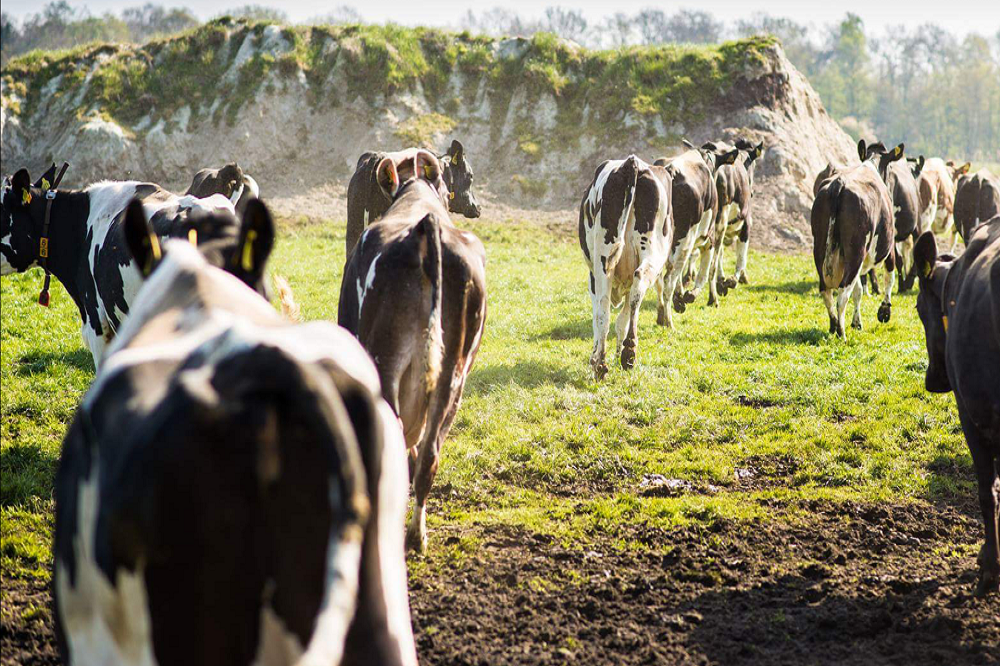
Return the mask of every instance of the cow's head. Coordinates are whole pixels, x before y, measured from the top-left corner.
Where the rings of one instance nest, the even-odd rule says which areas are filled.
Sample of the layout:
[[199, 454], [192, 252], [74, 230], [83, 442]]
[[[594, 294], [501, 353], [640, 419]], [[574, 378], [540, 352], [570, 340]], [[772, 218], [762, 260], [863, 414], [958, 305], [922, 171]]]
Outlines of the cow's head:
[[395, 200], [402, 190], [404, 185], [415, 180], [425, 180], [432, 186], [443, 205], [447, 208], [449, 203], [449, 192], [443, 177], [443, 167], [436, 157], [426, 150], [416, 150], [412, 157], [412, 171], [409, 164], [405, 164], [405, 168], [398, 168], [393, 158], [387, 156], [380, 161], [376, 168], [376, 180], [381, 190], [391, 200]]
[[[713, 175], [723, 166], [735, 163], [740, 151], [739, 148], [732, 147], [720, 142], [707, 142], [697, 149]], [[684, 145], [694, 150], [693, 145], [685, 140]]]
[[932, 232], [926, 231], [919, 238], [914, 248], [914, 265], [919, 277], [920, 290], [917, 299], [917, 311], [925, 330], [926, 344], [928, 356], [928, 366], [925, 377], [925, 388], [931, 392], [948, 392], [952, 390], [947, 374], [945, 349], [948, 326], [945, 289], [954, 259], [949, 255], [938, 255], [935, 237]]
[[735, 144], [736, 148], [747, 154], [744, 164], [748, 174], [748, 178], [751, 186], [753, 185], [754, 173], [754, 167], [755, 161], [761, 157], [764, 151], [764, 145], [762, 141], [755, 145], [750, 141], [740, 137]]
[[907, 161], [910, 165], [911, 172], [914, 178], [918, 178], [922, 171], [925, 163], [925, 159], [924, 155], [920, 155], [916, 158], [907, 158]]
[[865, 139], [860, 139], [858, 146], [859, 156], [862, 162], [871, 161], [875, 166], [879, 174], [883, 181], [887, 179], [888, 168], [891, 163], [903, 158], [905, 145], [901, 143], [891, 150], [887, 150], [882, 142], [878, 142], [874, 144], [866, 145]]
[[474, 177], [473, 170], [466, 157], [463, 144], [456, 139], [452, 143], [450, 148], [441, 158], [444, 180], [449, 192], [448, 207], [449, 211], [458, 213], [468, 218], [478, 218], [481, 214], [481, 209], [472, 189]]
[[0, 274], [5, 275], [17, 272], [24, 272], [37, 264], [39, 245], [44, 217], [44, 193], [50, 186], [55, 176], [55, 164], [32, 185], [27, 169], [21, 169], [12, 176], [4, 178], [0, 195]]
[[945, 163], [951, 176], [954, 184], [962, 176], [968, 173], [971, 167], [971, 163], [967, 162], [961, 165], [958, 164], [952, 160], [949, 160]]
[[[232, 213], [223, 210], [205, 211], [193, 211], [180, 233], [195, 245], [209, 263], [234, 275], [265, 298], [269, 297], [265, 268], [274, 243], [274, 224], [268, 209], [259, 199], [252, 199], [247, 204], [240, 221]], [[135, 198], [127, 208], [124, 226], [127, 247], [144, 277], [148, 277], [162, 259], [163, 253], [162, 245], [147, 219], [141, 202]]]

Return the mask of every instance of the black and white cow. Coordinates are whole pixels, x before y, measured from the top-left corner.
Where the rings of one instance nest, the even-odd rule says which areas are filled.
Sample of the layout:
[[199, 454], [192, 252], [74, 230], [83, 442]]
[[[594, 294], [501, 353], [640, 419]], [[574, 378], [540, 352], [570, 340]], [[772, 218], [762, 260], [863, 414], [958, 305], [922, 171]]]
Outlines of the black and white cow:
[[206, 198], [215, 194], [220, 194], [226, 197], [234, 206], [237, 213], [241, 215], [250, 200], [261, 197], [259, 187], [255, 179], [241, 169], [237, 163], [233, 162], [217, 169], [208, 168], [198, 171], [185, 194], [194, 196], [198, 198]]
[[[674, 231], [671, 249], [668, 256], [665, 270], [658, 275], [656, 283], [659, 300], [657, 323], [672, 329], [671, 301], [677, 312], [684, 312], [687, 303], [692, 303], [709, 278], [713, 263], [712, 242], [718, 208], [718, 194], [714, 176], [720, 167], [735, 162], [740, 152], [736, 148], [729, 150], [714, 144], [707, 144], [697, 149], [685, 140], [688, 150], [673, 158], [658, 158], [653, 165], [664, 166], [671, 177], [671, 207]], [[682, 295], [682, 280], [696, 245], [702, 247], [698, 276], [692, 291]], [[713, 280], [709, 286], [713, 299], [717, 298], [716, 285]]]
[[632, 369], [636, 360], [638, 315], [645, 293], [661, 272], [668, 255], [674, 231], [671, 202], [672, 180], [667, 168], [648, 164], [633, 154], [622, 160], [608, 160], [599, 165], [581, 203], [578, 227], [579, 240], [589, 271], [589, 282], [592, 305], [594, 341], [590, 364], [596, 378], [600, 380], [607, 374], [606, 345], [612, 307], [621, 309], [616, 321], [617, 351], [623, 369]]
[[[0, 210], [0, 271], [3, 275], [26, 271], [40, 264], [39, 251], [48, 196], [52, 196], [47, 268], [62, 284], [79, 309], [83, 322], [82, 333], [98, 367], [106, 346], [120, 326], [141, 283], [140, 271], [126, 251], [123, 223], [125, 209], [133, 198], [140, 199], [158, 234], [188, 238], [195, 220], [207, 223], [196, 240], [203, 242], [226, 238], [243, 243], [250, 228], [241, 230], [231, 202], [221, 194], [202, 199], [191, 196], [179, 197], [151, 183], [101, 181], [82, 190], [45, 191], [31, 183], [27, 169], [22, 169], [3, 182]], [[212, 223], [205, 221], [217, 215]]]
[[[763, 141], [755, 145], [748, 140], [741, 138], [736, 141], [735, 147], [741, 151], [735, 163], [720, 167], [716, 174], [716, 183], [719, 200], [719, 209], [716, 222], [715, 269], [710, 279], [716, 282], [717, 291], [724, 294], [741, 283], [748, 283], [746, 269], [750, 234], [753, 226], [752, 201], [756, 160], [762, 156], [764, 149]], [[736, 242], [736, 262], [733, 277], [726, 279], [723, 260], [724, 248]]]
[[413, 476], [415, 507], [407, 532], [407, 547], [419, 551], [427, 547], [426, 502], [440, 460], [440, 451], [458, 409], [464, 385], [476, 357], [482, 337], [486, 313], [485, 248], [473, 233], [452, 226], [446, 209], [447, 195], [438, 188], [441, 166], [430, 152], [416, 151], [412, 175], [402, 178], [390, 156], [383, 159], [376, 169], [376, 181], [393, 202], [377, 224], [368, 227], [350, 256], [341, 283], [338, 323], [354, 334], [374, 359], [385, 398], [400, 420], [411, 459], [415, 464]]
[[917, 309], [925, 331], [928, 360], [925, 382], [928, 391], [940, 393], [954, 391], [962, 428], [970, 451], [978, 483], [978, 496], [985, 526], [985, 539], [978, 558], [980, 574], [976, 593], [980, 595], [1000, 592], [1000, 537], [998, 533], [998, 514], [1000, 507], [1000, 384], [997, 377], [1000, 370], [1000, 219], [999, 215], [979, 225], [969, 237], [965, 251], [957, 258], [938, 254], [935, 238], [931, 232], [922, 233], [915, 247], [915, 260], [920, 281]]
[[[904, 293], [911, 288], [916, 277], [913, 268], [913, 247], [920, 233], [920, 210], [919, 193], [914, 171], [919, 174], [919, 169], [903, 161], [896, 161], [889, 165], [886, 175], [886, 185], [890, 193], [893, 205], [896, 249], [896, 263], [898, 272], [900, 293]], [[874, 287], [875, 283], [875, 274], [870, 274], [869, 279]]]
[[417, 664], [409, 615], [402, 529], [405, 518], [407, 473], [401, 433], [395, 417], [380, 396], [378, 376], [366, 353], [348, 333], [325, 321], [293, 326], [237, 278], [209, 264], [193, 246], [180, 240], [166, 240], [160, 261], [156, 259], [157, 237], [146, 227], [141, 205], [129, 208], [127, 235], [138, 264], [153, 267], [66, 435], [55, 485], [56, 513], [53, 584], [57, 635], [66, 664]]
[[1000, 214], [1000, 178], [987, 169], [982, 169], [972, 175], [964, 174], [960, 176], [957, 182], [954, 209], [954, 219], [956, 227], [963, 240], [968, 241], [979, 224]]
[[861, 330], [862, 276], [881, 266], [885, 267], [883, 302], [878, 312], [880, 322], [888, 322], [891, 315], [891, 293], [895, 275], [895, 234], [892, 198], [885, 183], [889, 165], [903, 157], [903, 144], [888, 152], [880, 142], [871, 150], [862, 139], [858, 146], [862, 164], [848, 168], [824, 182], [814, 202], [811, 213], [811, 222], [814, 244], [814, 260], [819, 276], [819, 287], [829, 315], [830, 332], [846, 338], [844, 323], [847, 301], [853, 297], [855, 306], [852, 327]]
[[[361, 235], [370, 224], [382, 217], [393, 202], [386, 196], [384, 187], [377, 180], [377, 168], [387, 158], [393, 161], [402, 183], [413, 176], [414, 158], [420, 149], [411, 148], [395, 152], [366, 152], [360, 157], [348, 188], [348, 214], [346, 232], [346, 258], [348, 258]], [[447, 209], [469, 218], [479, 218], [481, 210], [473, 190], [474, 173], [468, 161], [463, 144], [454, 139], [449, 150], [438, 158], [442, 168], [437, 186], [447, 198]]]

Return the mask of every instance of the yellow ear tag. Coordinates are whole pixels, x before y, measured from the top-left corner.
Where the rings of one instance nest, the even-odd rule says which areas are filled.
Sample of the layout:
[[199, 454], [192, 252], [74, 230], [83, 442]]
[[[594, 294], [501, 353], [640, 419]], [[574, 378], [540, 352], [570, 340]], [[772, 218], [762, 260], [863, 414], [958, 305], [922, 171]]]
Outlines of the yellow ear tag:
[[162, 257], [162, 255], [158, 237], [154, 235], [150, 235], [149, 239], [152, 252], [152, 256], [154, 260], [159, 261]]
[[29, 205], [32, 200], [32, 195], [28, 189], [22, 189], [22, 205]]
[[449, 200], [453, 200], [455, 197], [455, 193], [453, 192], [449, 192]]
[[196, 247], [198, 244], [197, 233], [196, 229], [193, 228], [188, 231], [188, 239], [191, 244]]
[[944, 329], [947, 334], [948, 331], [948, 316], [946, 315], [942, 315], [942, 320]]
[[425, 178], [429, 179], [427, 180], [432, 180], [432, 169], [430, 165], [425, 165], [424, 168], [424, 172]]
[[49, 190], [51, 186], [48, 180], [44, 178], [42, 178], [41, 183], [41, 188], [44, 192], [45, 191]]
[[249, 272], [253, 270], [252, 246], [257, 236], [257, 232], [251, 229], [247, 233], [246, 240], [243, 246], [242, 259], [242, 266], [243, 270]]

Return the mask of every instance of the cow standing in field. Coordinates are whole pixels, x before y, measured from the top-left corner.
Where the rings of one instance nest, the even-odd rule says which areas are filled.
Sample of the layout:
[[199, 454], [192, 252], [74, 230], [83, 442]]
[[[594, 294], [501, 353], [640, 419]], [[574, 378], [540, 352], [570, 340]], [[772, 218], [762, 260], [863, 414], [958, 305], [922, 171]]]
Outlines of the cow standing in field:
[[881, 266], [885, 267], [883, 302], [877, 315], [881, 322], [888, 322], [891, 316], [891, 294], [895, 272], [895, 235], [892, 199], [885, 183], [889, 165], [903, 156], [903, 144], [888, 152], [880, 142], [869, 150], [862, 138], [858, 146], [862, 164], [848, 169], [824, 182], [810, 212], [814, 246], [814, 258], [819, 277], [819, 287], [829, 315], [830, 332], [846, 339], [844, 323], [848, 299], [853, 298], [855, 306], [852, 327], [861, 330], [862, 276]]
[[[211, 265], [192, 244], [170, 239], [161, 246], [138, 203], [129, 207], [125, 223], [128, 246], [137, 264], [151, 271], [67, 433], [55, 483], [56, 514], [53, 582], [57, 636], [66, 664], [372, 664], [415, 665], [401, 529], [405, 519], [405, 462], [398, 422], [380, 396], [377, 374], [366, 353], [346, 331], [324, 322], [291, 326], [260, 296], [235, 277]], [[269, 243], [249, 253], [262, 271]]]
[[[417, 152], [427, 152], [414, 148], [390, 153], [376, 152], [366, 152], [360, 157], [348, 188], [348, 214], [346, 232], [346, 262], [361, 235], [368, 226], [382, 217], [392, 204], [377, 179], [377, 169], [384, 159], [392, 159], [402, 183], [414, 176], [414, 160]], [[454, 139], [449, 150], [438, 159], [442, 167], [440, 176], [447, 199], [448, 210], [470, 218], [478, 218], [482, 212], [472, 189], [474, 178], [474, 173], [468, 161], [463, 144]]]
[[200, 198], [206, 198], [214, 194], [220, 194], [226, 197], [233, 205], [237, 214], [242, 214], [250, 200], [260, 197], [259, 187], [256, 181], [242, 170], [235, 162], [218, 169], [205, 168], [197, 172], [190, 186], [185, 194]]
[[[22, 169], [3, 181], [0, 209], [0, 271], [3, 275], [26, 271], [45, 262], [45, 269], [62, 284], [81, 312], [83, 336], [99, 368], [106, 347], [120, 327], [141, 284], [140, 270], [126, 251], [123, 222], [126, 207], [133, 198], [140, 199], [159, 236], [189, 237], [195, 220], [208, 220], [197, 236], [198, 243], [230, 238], [229, 253], [245, 244], [250, 227], [242, 228], [230, 201], [220, 194], [201, 199], [189, 195], [179, 197], [151, 183], [103, 181], [81, 190], [42, 189], [41, 183], [32, 184], [27, 169]], [[48, 292], [44, 289], [40, 301], [48, 302]]]
[[[708, 282], [712, 300], [717, 299], [716, 284], [708, 281], [712, 262], [711, 241], [718, 209], [718, 195], [714, 177], [720, 167], [735, 162], [739, 153], [738, 149], [727, 150], [714, 144], [706, 144], [698, 150], [685, 141], [688, 150], [673, 158], [659, 158], [653, 165], [665, 167], [671, 178], [671, 207], [674, 230], [672, 243], [664, 271], [657, 276], [656, 284], [658, 295], [658, 324], [672, 329], [671, 301], [677, 312], [684, 312], [687, 303], [692, 303], [703, 286]], [[699, 272], [692, 292], [682, 295], [682, 280], [696, 244], [707, 249], [701, 252]]]
[[611, 309], [621, 307], [616, 323], [617, 350], [622, 368], [628, 370], [634, 366], [637, 346], [637, 328], [640, 306], [646, 292], [662, 270], [668, 254], [673, 234], [671, 207], [671, 177], [663, 166], [650, 166], [633, 154], [622, 160], [607, 160], [598, 167], [581, 203], [578, 231], [580, 243], [588, 267], [593, 316], [594, 345], [590, 361], [595, 377], [600, 380], [607, 374], [606, 341], [610, 326]]
[[1000, 507], [1000, 394], [1000, 216], [978, 225], [968, 239], [966, 250], [956, 259], [938, 254], [934, 235], [926, 232], [918, 240], [914, 253], [920, 279], [917, 309], [925, 331], [928, 360], [925, 382], [928, 391], [940, 393], [954, 391], [962, 428], [970, 451], [978, 483], [978, 495], [985, 526], [985, 540], [978, 557], [980, 574], [976, 592], [980, 596], [1000, 591], [1000, 538], [998, 534], [998, 514]]
[[[913, 247], [921, 231], [919, 224], [919, 195], [913, 167], [903, 161], [896, 161], [889, 165], [886, 175], [886, 185], [890, 193], [893, 205], [897, 268], [899, 273], [899, 290], [902, 294], [910, 289], [916, 276], [913, 270]], [[875, 285], [875, 274], [869, 274], [871, 285]]]
[[956, 227], [963, 240], [967, 243], [977, 226], [983, 222], [1000, 214], [1000, 178], [985, 168], [972, 175], [963, 175], [958, 179], [954, 209], [954, 218]]
[[[747, 284], [746, 268], [750, 235], [753, 225], [751, 208], [756, 160], [760, 158], [764, 151], [763, 141], [755, 145], [742, 138], [737, 140], [735, 147], [742, 152], [733, 164], [720, 167], [716, 174], [716, 183], [719, 200], [719, 209], [716, 225], [715, 265], [714, 275], [709, 278], [716, 282], [717, 291], [723, 294], [741, 284]], [[733, 277], [726, 279], [723, 258], [725, 246], [731, 245], [736, 241], [736, 262]]]
[[958, 178], [968, 172], [970, 163], [959, 166], [951, 161], [946, 162], [940, 158], [931, 158], [926, 160], [917, 182], [920, 201], [920, 228], [932, 230], [936, 235], [951, 236], [951, 247], [953, 251], [957, 243], [958, 235], [954, 220], [955, 185]]
[[379, 222], [367, 228], [347, 263], [341, 286], [338, 316], [339, 324], [355, 335], [374, 360], [384, 396], [402, 423], [407, 449], [415, 463], [413, 475], [415, 506], [407, 532], [407, 548], [420, 551], [426, 547], [426, 501], [440, 460], [440, 450], [458, 409], [464, 385], [476, 357], [483, 333], [486, 314], [485, 248], [474, 234], [454, 228], [447, 214], [447, 191], [440, 187], [441, 167], [436, 158], [424, 150], [414, 154], [412, 174], [404, 178], [397, 172], [394, 158], [387, 156], [376, 167], [375, 180], [392, 203]]

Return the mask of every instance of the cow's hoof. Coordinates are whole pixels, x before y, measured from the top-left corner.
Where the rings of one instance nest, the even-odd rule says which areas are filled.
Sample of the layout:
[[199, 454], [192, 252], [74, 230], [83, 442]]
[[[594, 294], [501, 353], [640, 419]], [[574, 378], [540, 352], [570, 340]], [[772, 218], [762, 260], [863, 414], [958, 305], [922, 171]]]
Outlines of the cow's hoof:
[[422, 553], [426, 550], [427, 544], [427, 537], [426, 524], [425, 520], [414, 518], [407, 526], [405, 541], [405, 548], [408, 553]]
[[708, 306], [717, 307], [719, 306], [719, 302], [717, 297], [713, 294], [710, 294], [707, 302]]
[[829, 323], [829, 333], [832, 335], [838, 333], [838, 327], [837, 320], [831, 317]]
[[975, 592], [975, 596], [980, 597], [985, 597], [994, 594], [1000, 593], [1000, 571], [987, 572], [983, 567], [980, 573], [980, 577]]
[[843, 326], [838, 323], [837, 328], [837, 336], [842, 340], [846, 340], [846, 332]]
[[694, 303], [698, 295], [693, 291], [686, 291], [682, 296], [684, 302], [688, 304]]
[[667, 326], [668, 324], [665, 308], [662, 306], [658, 306], [657, 313], [657, 318], [656, 323], [660, 326]]
[[882, 303], [879, 308], [877, 316], [879, 322], [884, 323], [889, 323], [891, 316], [891, 305], [887, 303]]
[[851, 325], [851, 327], [859, 331], [863, 329], [861, 320], [859, 319], [853, 319]]
[[736, 289], [739, 283], [736, 279], [732, 278], [728, 278], [723, 281], [724, 286], [729, 290]]
[[681, 313], [685, 312], [686, 308], [686, 303], [680, 295], [675, 295], [673, 298], [673, 308], [677, 313]]
[[634, 347], [633, 347], [627, 345], [622, 348], [620, 358], [621, 367], [625, 370], [630, 370], [634, 367], [636, 355]]
[[741, 284], [748, 285], [749, 281], [745, 273], [744, 273], [743, 274], [742, 273], [737, 281]]
[[594, 366], [594, 372], [596, 380], [600, 381], [604, 379], [608, 373], [608, 367], [606, 363], [602, 362]]
[[716, 284], [716, 290], [719, 296], [724, 296], [728, 295], [730, 287], [728, 287], [725, 280], [719, 280]]

